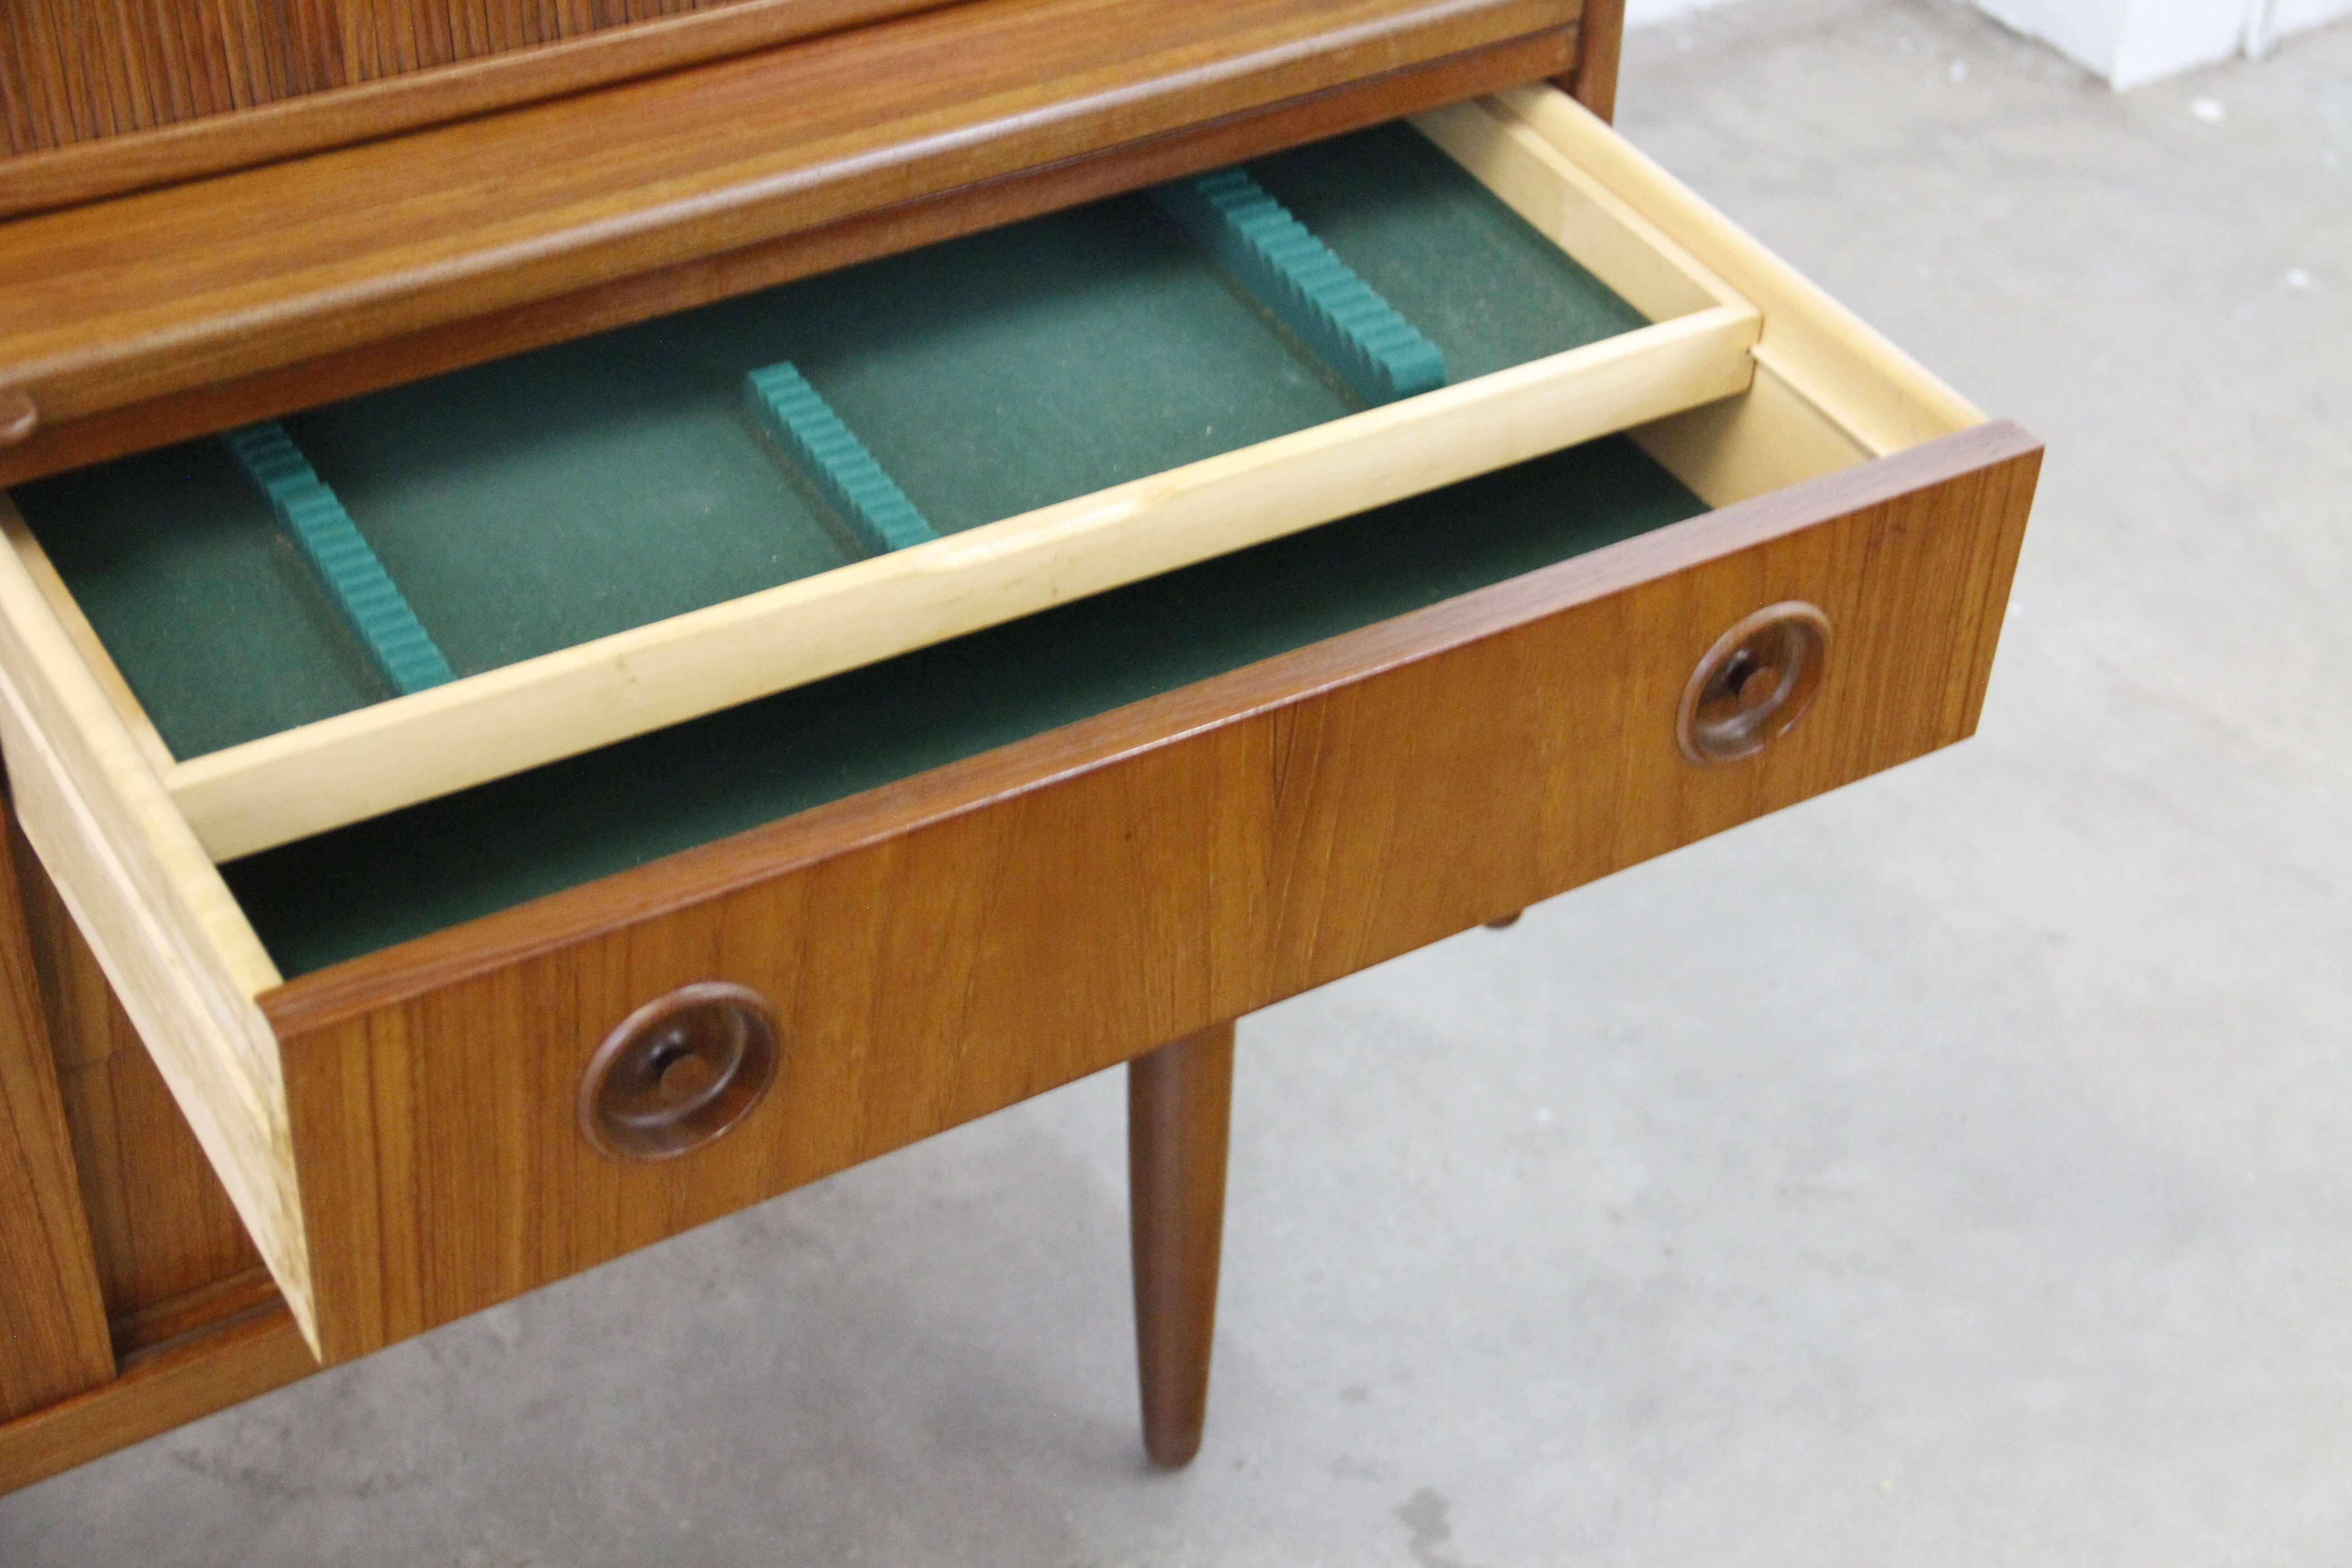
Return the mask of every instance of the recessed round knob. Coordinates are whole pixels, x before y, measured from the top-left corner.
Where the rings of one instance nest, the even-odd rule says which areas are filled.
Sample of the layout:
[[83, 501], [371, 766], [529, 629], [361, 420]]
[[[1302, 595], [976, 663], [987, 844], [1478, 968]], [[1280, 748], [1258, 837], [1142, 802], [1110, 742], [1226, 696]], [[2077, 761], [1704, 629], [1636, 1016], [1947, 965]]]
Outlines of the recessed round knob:
[[1756, 753], [1797, 721], [1812, 700], [1820, 682], [1830, 644], [1830, 623], [1819, 607], [1790, 600], [1755, 611], [1726, 632], [1699, 662], [1685, 689], [1676, 716], [1676, 738], [1685, 755], [1703, 766], [1725, 763]]
[[610, 1033], [592, 1058], [581, 1082], [577, 1112], [583, 1133], [598, 1151], [615, 1157], [649, 1161], [673, 1157], [707, 1145], [738, 1124], [763, 1095], [774, 1077], [778, 1050], [773, 1009], [760, 994], [741, 985], [713, 982], [683, 986], [635, 1011]]

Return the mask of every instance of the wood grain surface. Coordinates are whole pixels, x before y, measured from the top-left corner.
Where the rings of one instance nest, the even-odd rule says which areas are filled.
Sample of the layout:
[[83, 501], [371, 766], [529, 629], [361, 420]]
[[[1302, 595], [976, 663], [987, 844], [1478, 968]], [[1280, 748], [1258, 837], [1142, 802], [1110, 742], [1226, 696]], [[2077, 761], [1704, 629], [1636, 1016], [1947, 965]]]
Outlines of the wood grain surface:
[[297, 160], [25, 217], [0, 226], [0, 384], [28, 392], [47, 424], [625, 279], [1467, 51], [1570, 26], [1574, 0], [1231, 0], [1181, 6], [1136, 6], [1115, 0], [982, 0], [814, 40]]
[[302, 726], [173, 766], [163, 783], [208, 853], [220, 861], [299, 839], [1356, 513], [1745, 391], [1759, 314], [1738, 304], [1719, 306], [999, 521]]
[[[378, 349], [385, 312], [380, 310], [361, 331], [369, 346], [310, 358], [289, 373], [274, 365], [222, 392], [210, 390], [222, 369], [217, 353], [203, 358], [206, 390], [188, 395], [176, 432], [168, 421], [141, 423], [152, 407], [122, 427], [137, 434], [99, 437], [120, 450], [319, 401], [339, 374], [378, 385], [567, 335], [945, 236], [1445, 102], [1514, 81], [1562, 72], [1578, 44], [1573, 6], [1519, 6], [1547, 30], [1524, 29], [1518, 37], [1490, 26], [1482, 36], [1471, 13], [1497, 13], [1509, 6], [1465, 5], [1423, 7], [1424, 35], [1408, 39], [1402, 27], [1336, 33], [1314, 47], [1347, 52], [1357, 77], [1301, 91], [1299, 71], [1268, 68], [1273, 90], [1288, 98], [1223, 110], [1202, 124], [1151, 130], [1110, 147], [1092, 144], [1056, 161], [1008, 174], [971, 177], [969, 162], [956, 172], [961, 184], [715, 256], [694, 253], [709, 240], [707, 230], [687, 247], [684, 258], [548, 299], [491, 311], [488, 339], [475, 319], [400, 334]], [[110, 992], [92, 955], [53, 928], [47, 933], [52, 974], [74, 996], [38, 1010], [68, 1026], [58, 1042], [68, 1080], [81, 1080], [85, 1127], [72, 1129], [75, 1154], [89, 1168], [114, 1162], [103, 1242], [88, 1242], [90, 1283], [76, 1310], [83, 1374], [94, 1381], [111, 1374], [114, 1358], [104, 1343], [108, 1297], [115, 1298], [114, 1331], [126, 1354], [123, 1377], [0, 1426], [0, 1490], [9, 1489], [305, 1374], [315, 1368], [299, 1330], [251, 1262], [257, 1256], [229, 1220], [226, 1195], [192, 1158], [195, 1141], [163, 1097], [162, 1083]], [[365, 89], [324, 94], [341, 100], [329, 114], [309, 113], [320, 105], [285, 105], [305, 110], [271, 124], [267, 114], [245, 116], [238, 134], [218, 140], [127, 133], [215, 110], [201, 95], [237, 69], [226, 59], [206, 84], [168, 82], [169, 65], [151, 47], [83, 49], [79, 66], [60, 57], [37, 58], [37, 47], [57, 46], [60, 35], [26, 44], [24, 26], [56, 25], [55, 3], [11, 8], [1, 23], [16, 30], [16, 47], [0, 66], [0, 108], [11, 148], [50, 147], [86, 132], [145, 144], [114, 163], [48, 162], [55, 177], [89, 179], [89, 169], [101, 170], [101, 182], [82, 191], [121, 188], [361, 137], [550, 92], [561, 92], [862, 18], [853, 15], [913, 7], [848, 1], [829, 15], [814, 0], [738, 0], [736, 32], [722, 33], [713, 17], [688, 17], [634, 28], [641, 37], [672, 29], [671, 55], [643, 49], [627, 62], [602, 38], [564, 45], [526, 36], [527, 10], [555, 16], [555, 7], [489, 7], [510, 30], [448, 43], [450, 61], [471, 58], [489, 68], [436, 72], [429, 91], [368, 96]], [[229, 89], [232, 108], [238, 89], [255, 102], [432, 65], [438, 45], [368, 38], [362, 22], [396, 26], [394, 4], [357, 23], [341, 15], [342, 64], [329, 59], [334, 41], [315, 26], [332, 8], [323, 1], [289, 22], [278, 42], [310, 48], [307, 68], [290, 53], [247, 49], [248, 68], [261, 72]], [[21, 1080], [9, 1065], [0, 1077], [18, 1144], [24, 1145]], [[22, 209], [35, 185], [0, 172], [0, 213]], [[1576, 67], [1580, 96], [1606, 114], [1589, 47]], [[142, 7], [134, 3], [89, 25], [99, 31], [138, 27]], [[1118, 135], [1130, 135], [1140, 118], [1129, 110], [1105, 116], [1102, 126]], [[44, 1123], [52, 1134], [71, 1119], [53, 1088]], [[66, 466], [40, 451], [37, 441], [32, 462], [6, 478]], [[56, 449], [75, 462], [100, 453], [66, 444]], [[49, 1185], [59, 1167], [72, 1182], [52, 1135]], [[212, 25], [236, 26], [236, 5], [225, 5]], [[397, 1192], [402, 1173], [397, 1164], [377, 1172]], [[1034, 776], [1009, 794], [1024, 797], [1045, 783]], [[1104, 752], [1084, 771], [1097, 773], [1118, 759]], [[9, 1413], [9, 1385], [0, 1380], [0, 1417]], [[1012, 120], [1042, 118], [1034, 101]], [[48, 86], [36, 87], [27, 73], [51, 72]], [[36, 994], [28, 984], [12, 986], [20, 1000]], [[574, 135], [593, 127], [575, 119], [567, 127]], [[1368, 51], [1385, 68], [1362, 69]], [[781, 26], [790, 29], [756, 36], [748, 28]], [[1290, 694], [1293, 706], [1310, 696], [1302, 687]], [[856, 1142], [872, 1143], [871, 1129], [858, 1129]], [[0, 371], [0, 383], [33, 379]], [[39, 94], [52, 86], [67, 88], [38, 103]], [[166, 15], [161, 0], [148, 0], [157, 17]], [[16, 167], [29, 171], [40, 159], [21, 159]], [[16, 237], [0, 230], [0, 252]], [[978, 802], [940, 816], [938, 826]], [[1030, 756], [1014, 762], [1016, 773], [1037, 760]], [[1244, 92], [1218, 101], [1249, 103]], [[270, 7], [281, 18], [294, 16], [290, 8]], [[1613, 27], [1608, 77], [1613, 86]], [[1401, 13], [1412, 7], [1356, 7]], [[140, 1203], [162, 1206], [134, 1215]], [[103, 82], [88, 68], [102, 62]], [[501, 61], [495, 50], [520, 50]], [[658, 1230], [678, 1228], [675, 1215]], [[1002, 1063], [982, 1073], [1002, 1076]], [[885, 1116], [880, 1135], [893, 1136]]]
[[[1720, 511], [694, 851], [295, 981], [260, 999], [280, 1036], [324, 1354], [332, 1361], [374, 1348], [1964, 736], [1972, 731], [2038, 463], [2039, 446], [2011, 426], [1991, 425]], [[577, 1075], [603, 1032], [648, 997], [710, 978], [747, 984], [773, 999], [786, 1038], [776, 1088], [740, 1128], [688, 1160], [626, 1166], [590, 1152], [572, 1121]], [[1724, 628], [1759, 605], [1796, 597], [1822, 606], [1837, 646], [1812, 712], [1759, 759], [1704, 771], [1683, 761], [1672, 734], [1675, 704], [1695, 662]]]
[[115, 5], [88, 5], [70, 0], [11, 0], [0, 16], [0, 109], [10, 150], [18, 152], [108, 137], [561, 40], [675, 13], [728, 5], [731, 0], [606, 0], [603, 5], [524, 0], [481, 0], [462, 7], [436, 0], [215, 0], [195, 6], [184, 0], [124, 0]]
[[19, 893], [13, 814], [0, 806], [9, 820], [0, 837], [0, 1420], [9, 1419], [110, 1380], [116, 1372], [94, 1248], [84, 1211]]
[[131, 1361], [117, 1379], [0, 1426], [0, 1493], [14, 1490], [299, 1379], [318, 1370], [289, 1312], [266, 1306], [213, 1333]]
[[1621, 61], [1625, 0], [1588, 0], [1582, 10], [1575, 70], [1563, 84], [1579, 102], [1602, 121], [1612, 121]]
[[907, 249], [1433, 108], [1561, 68], [1571, 54], [1571, 27], [1472, 50], [1096, 151], [791, 234], [435, 328], [394, 334], [264, 371], [224, 377], [77, 419], [42, 424], [16, 446], [0, 440], [0, 486], [402, 383]]
[[[1745, 391], [1759, 313], [1628, 204], [1532, 132], [1472, 103], [1425, 116], [1416, 123], [1441, 147], [1654, 325], [961, 532], [168, 765], [163, 783], [207, 851], [222, 861], [295, 840], [1352, 513]], [[29, 539], [19, 537], [28, 572], [55, 576]], [[56, 607], [70, 633], [79, 615], [68, 599]], [[131, 701], [125, 719], [136, 733], [146, 722]], [[111, 664], [88, 659], [103, 686]]]
[[366, 140], [775, 45], [942, 4], [940, 0], [497, 0], [455, 10], [443, 0], [233, 0], [202, 10], [183, 0], [134, 0], [113, 7], [47, 0], [16, 0], [1, 9], [0, 100], [0, 216], [66, 205]]
[[1190, 1463], [1200, 1447], [1205, 1423], [1221, 1256], [1234, 1047], [1234, 1028], [1229, 1022], [1160, 1047], [1129, 1063], [1129, 1152], [1132, 1268], [1142, 1426], [1146, 1453], [1155, 1464], [1173, 1468]]
[[[86, 668], [16, 549], [0, 549], [0, 742], [20, 822], [215, 1171], [299, 1319], [308, 1312], [307, 1266], [277, 1043], [253, 998], [277, 980], [277, 970], [102, 689]], [[0, 497], [0, 529], [23, 529], [21, 517]]]
[[37, 860], [21, 855], [26, 926], [41, 983], [40, 996], [59, 1067], [59, 1083], [109, 1318], [118, 1346], [147, 1337], [136, 1323], [260, 1268], [261, 1258], [89, 945]]
[[[0, 1247], [0, 1307], [9, 1331], [0, 1337], [0, 1492], [15, 1489], [317, 1369], [231, 1205], [37, 858], [11, 823], [5, 843], [15, 850], [0, 879], [20, 874], [25, 942], [12, 944], [0, 929], [0, 973], [12, 998], [31, 996], [35, 1027], [0, 1029], [0, 1184], [56, 1145], [25, 1124], [17, 1043], [48, 1022], [69, 1148], [63, 1189], [80, 1173], [80, 1198], [64, 1223], [65, 1253], [29, 1260], [38, 1270], [21, 1274], [14, 1247]], [[71, 1303], [78, 1331], [61, 1342], [56, 1318], [26, 1294], [26, 1280]], [[70, 1254], [71, 1232], [86, 1206], [88, 1260], [78, 1269]], [[15, 1194], [0, 1193], [0, 1233], [15, 1240]], [[92, 1313], [111, 1347], [101, 1355], [90, 1328]], [[54, 1205], [37, 1203], [20, 1212], [46, 1216]], [[20, 944], [30, 969], [20, 970], [10, 952]], [[31, 1395], [20, 1373], [29, 1365], [36, 1373]], [[53, 1169], [42, 1184], [63, 1194]]]

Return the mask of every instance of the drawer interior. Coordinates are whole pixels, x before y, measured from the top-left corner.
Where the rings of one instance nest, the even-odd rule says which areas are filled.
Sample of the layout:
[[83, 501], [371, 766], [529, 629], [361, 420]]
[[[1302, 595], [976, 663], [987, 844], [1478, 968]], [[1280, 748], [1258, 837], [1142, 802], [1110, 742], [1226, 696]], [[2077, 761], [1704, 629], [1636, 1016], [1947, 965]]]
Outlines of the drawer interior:
[[[1154, 203], [1139, 193], [288, 417], [283, 427], [344, 509], [460, 679], [835, 569], [867, 553], [747, 407], [744, 377], [778, 362], [795, 364], [937, 533], [955, 533], [1346, 416], [1368, 403]], [[210, 437], [21, 487], [24, 516], [173, 754], [195, 757], [398, 696], [301, 560], [265, 494]], [[1449, 379], [1471, 379], [1647, 326], [1641, 314], [1412, 129], [1395, 124], [1257, 162], [1248, 173], [1441, 351]]]
[[[1760, 368], [1748, 391], [1526, 460], [1077, 598], [866, 661], [722, 707], [703, 691], [606, 742], [483, 773], [459, 758], [451, 787], [352, 803], [334, 790], [304, 825], [211, 836], [199, 809], [225, 784], [253, 783], [352, 716], [412, 708], [503, 672], [543, 705], [592, 702], [599, 691], [539, 682], [536, 665], [662, 622], [698, 634], [693, 612], [923, 548], [882, 551], [761, 422], [746, 374], [790, 360], [947, 543], [1367, 411], [1366, 393], [1147, 191], [287, 417], [283, 428], [341, 503], [451, 665], [451, 686], [402, 697], [226, 439], [191, 441], [19, 487], [16, 551], [236, 903], [236, 928], [269, 980], [308, 973], [1480, 587], [1973, 421], [1971, 411], [1556, 93], [1538, 89], [1256, 160], [1248, 176], [1437, 348], [1450, 382], [1489, 380], [1655, 331], [1653, 316], [1734, 315], [1749, 295], [1782, 306], [1743, 356]], [[464, 730], [357, 731], [367, 759]], [[1342, 448], [1365, 463], [1381, 431]]]
[[1705, 511], [1705, 503], [1625, 437], [1611, 437], [573, 758], [229, 863], [222, 872], [278, 966], [289, 978], [602, 877], [1533, 570]]
[[[49, 577], [165, 769], [165, 784], [214, 858], [230, 859], [1350, 513], [1736, 392], [1747, 384], [1757, 312], [1622, 203], [1529, 155], [1465, 160], [1458, 142], [1398, 123], [672, 316], [19, 487], [14, 498]], [[1496, 172], [1530, 163], [1551, 218], [1492, 189]]]

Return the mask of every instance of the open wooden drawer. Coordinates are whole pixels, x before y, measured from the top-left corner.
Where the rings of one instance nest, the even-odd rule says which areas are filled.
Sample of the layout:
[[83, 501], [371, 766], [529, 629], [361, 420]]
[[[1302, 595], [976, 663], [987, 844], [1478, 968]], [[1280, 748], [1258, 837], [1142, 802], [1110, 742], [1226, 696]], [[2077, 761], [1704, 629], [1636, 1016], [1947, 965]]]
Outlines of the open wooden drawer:
[[[1139, 195], [302, 415], [276, 428], [27, 485], [0, 561], [0, 740], [22, 820], [319, 1352], [334, 1360], [369, 1350], [1967, 734], [1973, 730], [2039, 458], [2031, 438], [1978, 415], [1551, 89], [1526, 89], [1250, 167], [1408, 322], [1281, 298], [1322, 262], [1263, 226], [1219, 275]], [[681, 1158], [634, 1158], [593, 1092], [626, 1022], [682, 988], [718, 984], [773, 1024], [772, 1082]], [[1452, 379], [1372, 407], [1346, 389], [1351, 354], [1388, 375], [1433, 343]], [[652, 1070], [741, 1046], [677, 1034]], [[329, 565], [313, 588], [272, 502]]]

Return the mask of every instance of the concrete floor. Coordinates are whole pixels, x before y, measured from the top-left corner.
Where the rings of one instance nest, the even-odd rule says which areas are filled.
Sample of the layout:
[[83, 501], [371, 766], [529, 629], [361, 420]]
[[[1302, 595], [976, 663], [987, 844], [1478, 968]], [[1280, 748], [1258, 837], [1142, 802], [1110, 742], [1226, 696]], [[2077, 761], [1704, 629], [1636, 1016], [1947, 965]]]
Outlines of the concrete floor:
[[1126, 1285], [1120, 1083], [1111, 1074], [0, 1500], [0, 1563], [45, 1564], [1234, 1563], [2323, 1563], [2352, 1552], [2352, 27], [2306, 36], [2276, 57], [2118, 97], [1969, 11], [1927, 0], [1756, 0], [1631, 40], [1622, 122], [1636, 140], [1984, 405], [2036, 429], [2051, 454], [1981, 734], [1973, 743], [1724, 837], [1256, 1017], [1245, 1025], [1210, 1442], [1189, 1473], [1149, 1473], [1137, 1450]]

